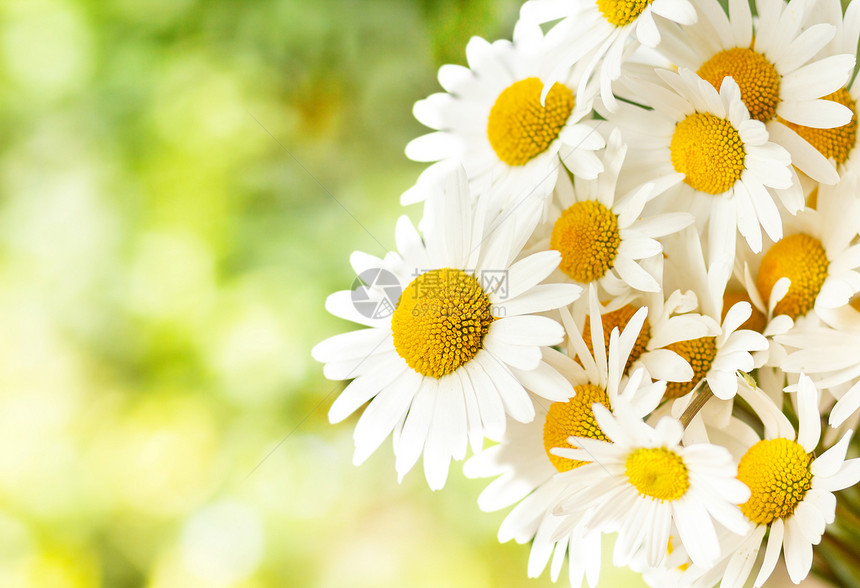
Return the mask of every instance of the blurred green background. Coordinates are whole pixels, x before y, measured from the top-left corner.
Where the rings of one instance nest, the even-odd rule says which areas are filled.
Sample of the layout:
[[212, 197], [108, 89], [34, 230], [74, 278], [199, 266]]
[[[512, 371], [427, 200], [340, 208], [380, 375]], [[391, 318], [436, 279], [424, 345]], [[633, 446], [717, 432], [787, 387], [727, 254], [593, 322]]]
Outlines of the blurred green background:
[[[431, 493], [418, 467], [398, 486], [388, 443], [360, 469], [351, 465], [353, 420], [332, 427], [325, 414], [343, 384], [325, 381], [309, 349], [322, 338], [354, 327], [324, 312], [325, 295], [352, 284], [348, 254], [358, 248], [378, 255], [392, 245], [399, 196], [423, 169], [403, 156], [405, 142], [425, 131], [410, 115], [414, 101], [438, 90], [434, 72], [442, 62], [462, 62], [468, 36], [509, 37], [519, 7], [514, 0], [299, 0], [244, 2], [237, 0], [4, 0], [0, 5], [0, 550], [0, 587], [224, 587], [547, 586], [548, 579], [526, 580], [527, 546], [498, 545], [494, 536], [504, 513], [481, 514], [474, 503], [486, 481], [466, 481], [456, 466], [444, 492]], [[623, 580], [609, 571], [602, 582], [615, 587]]]

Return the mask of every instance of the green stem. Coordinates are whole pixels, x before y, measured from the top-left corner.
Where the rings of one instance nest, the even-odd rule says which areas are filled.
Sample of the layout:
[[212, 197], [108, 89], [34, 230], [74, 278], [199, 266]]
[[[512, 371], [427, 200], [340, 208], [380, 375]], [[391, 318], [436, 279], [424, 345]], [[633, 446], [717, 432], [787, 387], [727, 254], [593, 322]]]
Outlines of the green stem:
[[685, 429], [695, 416], [710, 399], [714, 396], [706, 381], [702, 379], [701, 386], [694, 394], [689, 405], [685, 410], [680, 419], [682, 424]]

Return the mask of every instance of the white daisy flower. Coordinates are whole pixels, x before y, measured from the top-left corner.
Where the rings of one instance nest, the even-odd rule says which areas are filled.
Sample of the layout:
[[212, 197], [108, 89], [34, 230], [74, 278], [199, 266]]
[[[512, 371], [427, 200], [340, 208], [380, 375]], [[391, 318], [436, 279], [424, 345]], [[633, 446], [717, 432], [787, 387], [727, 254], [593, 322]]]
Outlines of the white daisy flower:
[[817, 181], [832, 184], [840, 179], [832, 164], [785, 123], [818, 128], [832, 128], [850, 123], [852, 111], [838, 102], [822, 98], [843, 88], [852, 73], [856, 43], [849, 52], [818, 59], [813, 58], [833, 37], [835, 30], [831, 24], [807, 24], [814, 0], [760, 0], [756, 2], [758, 18], [754, 21], [747, 0], [729, 0], [729, 16], [716, 0], [700, 0], [697, 5], [701, 18], [694, 24], [678, 28], [662, 27], [664, 42], [660, 45], [667, 57], [680, 67], [689, 68], [719, 89], [726, 78], [731, 77], [740, 89], [740, 94], [753, 119], [767, 124], [770, 140], [787, 149], [795, 166]]
[[[797, 584], [808, 575], [812, 564], [813, 546], [819, 543], [827, 525], [834, 521], [836, 504], [834, 492], [856, 484], [860, 479], [860, 459], [845, 459], [852, 432], [846, 433], [839, 442], [817, 457], [813, 454], [821, 436], [821, 423], [818, 408], [818, 392], [810, 379], [801, 374], [797, 396], [798, 430], [796, 436], [792, 425], [778, 407], [760, 390], [750, 389], [743, 395], [764, 423], [765, 438], [752, 445], [740, 460], [738, 467], [738, 478], [751, 490], [750, 499], [740, 506], [744, 516], [756, 526], [730, 553], [726, 553], [708, 575], [712, 583], [722, 577], [722, 588], [744, 587], [766, 534], [766, 550], [753, 586], [759, 588], [771, 576], [782, 550], [789, 577]], [[701, 571], [691, 570], [691, 575], [701, 575]]]
[[[556, 268], [560, 258], [558, 252], [546, 251], [512, 263], [536, 224], [540, 209], [507, 211], [491, 221], [481, 206], [474, 209], [465, 174], [459, 168], [426, 204], [424, 240], [404, 215], [397, 224], [396, 237], [399, 253], [389, 254], [384, 261], [365, 254], [353, 254], [352, 263], [359, 277], [367, 270], [386, 270], [396, 277], [394, 288], [402, 291], [391, 314], [368, 318], [354, 305], [352, 291], [337, 292], [327, 299], [326, 308], [335, 315], [371, 328], [332, 337], [314, 347], [313, 357], [326, 364], [324, 372], [329, 379], [354, 379], [334, 402], [328, 414], [331, 422], [339, 422], [370, 400], [355, 428], [355, 464], [363, 462], [393, 430], [397, 472], [402, 479], [423, 453], [426, 479], [433, 490], [444, 486], [451, 458], [464, 459], [468, 440], [474, 452], [480, 449], [484, 435], [497, 440], [504, 433], [506, 413], [519, 422], [527, 422], [535, 416], [533, 401], [526, 389], [551, 400], [565, 400], [573, 393], [570, 384], [543, 360], [541, 347], [561, 343], [564, 329], [551, 318], [530, 315], [566, 305], [579, 296], [580, 288], [569, 284], [537, 285]], [[369, 290], [370, 295], [381, 299], [390, 293], [392, 285]], [[498, 283], [498, 275], [506, 276], [505, 283]]]
[[572, 437], [569, 442], [579, 448], [552, 450], [561, 457], [592, 462], [557, 478], [572, 487], [555, 514], [578, 517], [585, 513], [581, 524], [618, 531], [614, 560], [615, 565], [627, 565], [640, 548], [645, 551], [648, 564], [655, 567], [665, 558], [673, 524], [684, 547], [692, 561], [704, 567], [712, 566], [721, 556], [714, 520], [742, 535], [750, 528], [736, 505], [746, 502], [750, 495], [747, 487], [736, 479], [737, 467], [728, 451], [722, 447], [705, 443], [682, 446], [683, 427], [679, 420], [663, 416], [653, 428], [620, 405], [613, 414], [601, 405], [594, 405], [596, 421], [611, 442]]
[[736, 232], [740, 233], [754, 251], [761, 251], [762, 229], [775, 240], [782, 236], [782, 222], [774, 197], [793, 215], [804, 207], [803, 194], [790, 166], [791, 160], [786, 150], [771, 142], [764, 124], [750, 118], [737, 85], [728, 78], [721, 86], [719, 92], [709, 83], [685, 68], [677, 73], [662, 69], [656, 72], [663, 84], [631, 78], [623, 82], [645, 104], [654, 108], [652, 112], [630, 105], [623, 105], [610, 119], [623, 130], [625, 139], [631, 147], [631, 176], [646, 181], [674, 183], [676, 187], [660, 200], [661, 210], [685, 210], [693, 212], [701, 229], [708, 227], [708, 266], [734, 260]]
[[[721, 266], [715, 268], [706, 266], [698, 237], [694, 230], [687, 230], [675, 240], [667, 265], [673, 271], [667, 272], [675, 283], [684, 283], [696, 293], [701, 308], [703, 320], [709, 321], [716, 334], [679, 341], [667, 347], [689, 362], [693, 369], [694, 376], [687, 382], [669, 383], [667, 387], [667, 397], [680, 398], [688, 394], [704, 379], [710, 390], [719, 400], [730, 401], [737, 392], [737, 371], [750, 372], [759, 365], [753, 357], [753, 353], [768, 349], [768, 342], [761, 333], [741, 328], [752, 316], [752, 307], [748, 302], [740, 301], [727, 308], [723, 308], [727, 276]], [[731, 411], [731, 403], [726, 403], [724, 415], [728, 417]], [[686, 404], [681, 401], [675, 409], [682, 411]]]
[[662, 41], [656, 22], [662, 19], [667, 22], [690, 24], [696, 22], [697, 14], [693, 4], [687, 0], [598, 0], [594, 2], [583, 0], [528, 0], [521, 9], [521, 20], [540, 23], [563, 19], [547, 34], [547, 45], [552, 48], [552, 67], [544, 78], [548, 86], [559, 79], [565, 70], [575, 64], [585, 64], [580, 92], [584, 91], [592, 75], [597, 71], [595, 83], [599, 88], [602, 100], [610, 110], [614, 110], [616, 103], [610, 84], [621, 75], [621, 62], [640, 44], [654, 48]]
[[789, 280], [788, 290], [774, 307], [773, 314], [786, 314], [794, 321], [810, 312], [836, 308], [846, 305], [854, 294], [860, 291], [860, 245], [852, 244], [860, 229], [860, 201], [857, 197], [858, 177], [846, 177], [838, 186], [820, 186], [816, 209], [806, 209], [794, 218], [786, 221], [786, 235], [765, 251], [758, 264], [755, 285], [764, 304], [769, 305], [773, 289], [779, 280], [785, 278]]
[[[806, 141], [834, 165], [841, 178], [847, 173], [860, 177], [860, 157], [856, 148], [858, 144], [858, 134], [857, 103], [860, 98], [860, 84], [854, 78], [847, 87], [843, 87], [821, 97], [822, 100], [829, 100], [841, 104], [852, 111], [853, 115], [848, 124], [831, 128], [817, 128], [810, 126], [805, 126], [785, 121], [785, 125]], [[857, 47], [857, 40], [860, 35], [860, 2], [850, 2], [843, 16], [841, 0], [818, 0], [814, 6], [810, 21], [816, 23], [825, 23], [835, 27], [836, 32], [833, 38], [816, 57], [826, 58], [844, 54], [855, 54]]]
[[[788, 315], [775, 313], [776, 306], [787, 294], [791, 281], [784, 276], [775, 282], [766, 303], [759, 292], [755, 278], [762, 255], [750, 252], [748, 248], [741, 247], [735, 263], [734, 275], [740, 285], [740, 289], [732, 292], [730, 300], [742, 300], [750, 303], [752, 307], [752, 314], [745, 327], [762, 334], [767, 340], [768, 348], [753, 354], [757, 372], [757, 384], [775, 402], [781, 402], [785, 380], [785, 372], [779, 367], [787, 354], [785, 346], [779, 342], [779, 336], [789, 332], [795, 325], [795, 321]], [[817, 316], [809, 312], [807, 316], [798, 318], [799, 323], [818, 322]]]
[[[671, 382], [689, 382], [694, 374], [688, 361], [670, 349], [672, 345], [690, 338], [713, 336], [719, 335], [719, 326], [713, 320], [691, 311], [697, 307], [696, 295], [689, 291], [684, 293], [676, 290], [664, 301], [662, 292], [629, 295], [613, 298], [606, 304], [600, 306], [601, 319], [605, 346], [608, 351], [610, 334], [614, 328], [625, 329], [631, 319], [640, 308], [648, 307], [648, 316], [640, 329], [623, 370], [627, 374], [642, 366], [653, 379]], [[586, 315], [582, 332], [586, 343], [591, 351], [591, 340], [584, 335], [590, 332], [590, 316]]]
[[[604, 332], [599, 320], [589, 332], [587, 345], [568, 312], [562, 311], [570, 343], [569, 356], [578, 358], [579, 363], [558, 352], [550, 352], [546, 359], [569, 379], [574, 388], [574, 395], [565, 402], [556, 402], [547, 407], [541, 402], [536, 403], [537, 416], [532, 422], [525, 424], [510, 422], [501, 444], [483, 450], [465, 463], [464, 471], [468, 477], [497, 477], [480, 495], [478, 502], [481, 510], [492, 511], [516, 504], [500, 527], [499, 540], [503, 542], [513, 539], [520, 543], [533, 541], [529, 563], [529, 577], [538, 577], [551, 559], [551, 577], [555, 582], [567, 555], [569, 562], [569, 578], [572, 586], [580, 586], [585, 577], [590, 586], [596, 586], [599, 578], [601, 554], [600, 531], [574, 525], [565, 531], [560, 528], [567, 520], [553, 515], [552, 511], [565, 488], [553, 476], [559, 472], [569, 471], [585, 464], [557, 456], [550, 451], [555, 447], [570, 447], [566, 440], [572, 435], [606, 440], [593, 417], [592, 404], [599, 403], [610, 408], [622, 401], [643, 418], [660, 403], [664, 387], [662, 383], [652, 383], [642, 369], [628, 379], [624, 374], [624, 367], [635, 344], [636, 334], [642, 327], [648, 310], [642, 307], [632, 316], [624, 330], [613, 329], [607, 349], [603, 349]], [[592, 313], [599, 313], [599, 306], [593, 286], [589, 297]], [[592, 352], [594, 340], [598, 342], [598, 352]]]
[[[582, 117], [591, 111], [590, 101], [575, 93], [575, 79], [566, 77], [553, 86], [543, 103], [540, 98], [543, 85], [538, 76], [541, 62], [539, 52], [543, 38], [540, 26], [519, 22], [515, 28], [513, 43], [501, 39], [491, 44], [474, 36], [467, 45], [466, 52], [469, 68], [447, 64], [439, 70], [439, 81], [446, 92], [435, 94], [415, 104], [414, 115], [422, 123], [436, 131], [413, 140], [405, 147], [409, 159], [425, 162], [441, 162], [441, 168], [451, 161], [463, 164], [469, 179], [482, 193], [488, 190], [499, 199], [510, 201], [528, 197], [545, 198], [552, 192], [561, 163], [576, 176], [593, 179], [603, 168], [601, 161], [593, 152], [604, 147], [604, 139], [594, 128], [601, 123], [585, 124]], [[440, 163], [427, 169], [414, 188], [406, 192], [401, 199], [404, 205], [425, 199], [428, 181], [439, 173]], [[584, 111], [574, 110], [574, 105], [583, 100]]]
[[663, 249], [657, 238], [679, 231], [693, 222], [693, 216], [683, 212], [661, 214], [646, 218], [640, 218], [646, 203], [660, 193], [656, 184], [642, 183], [625, 194], [617, 194], [616, 183], [627, 151], [618, 129], [614, 129], [610, 135], [604, 158], [605, 170], [595, 179], [591, 180], [575, 177], [572, 184], [566, 177], [561, 179], [555, 193], [555, 202], [561, 211], [555, 220], [549, 237], [536, 245], [540, 248], [560, 251], [562, 259], [558, 269], [573, 281], [584, 284], [596, 282], [611, 295], [623, 294], [631, 289], [659, 293], [660, 285], [654, 277], [639, 264], [640, 260], [660, 255]]

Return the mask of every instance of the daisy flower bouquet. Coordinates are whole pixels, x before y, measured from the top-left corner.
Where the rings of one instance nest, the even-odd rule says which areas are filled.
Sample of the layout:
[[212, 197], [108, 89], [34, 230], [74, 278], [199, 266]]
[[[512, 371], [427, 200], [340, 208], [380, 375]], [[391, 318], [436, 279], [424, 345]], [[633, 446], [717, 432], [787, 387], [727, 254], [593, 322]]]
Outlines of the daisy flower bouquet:
[[[567, 574], [571, 586], [597, 586], [603, 563], [633, 567], [653, 586], [763, 586], [777, 569], [797, 584], [813, 573], [837, 586], [860, 586], [860, 510], [858, 446], [852, 434], [860, 417], [860, 161], [854, 71], [860, 28], [860, 0], [844, 8], [838, 0], [640, 0], [527, 0], [509, 41], [473, 38], [465, 48], [467, 66], [444, 65], [437, 76], [443, 90], [416, 103], [413, 114], [432, 131], [406, 145], [409, 158], [430, 164], [400, 201], [423, 208], [417, 227], [404, 215], [394, 229], [396, 248], [381, 258], [355, 251], [350, 260], [357, 277], [354, 288], [329, 295], [327, 310], [362, 327], [324, 340], [312, 350], [328, 378], [349, 381], [332, 405], [328, 417], [335, 424], [360, 410], [354, 432], [356, 465], [391, 439], [399, 480], [420, 463], [430, 489], [443, 489], [453, 462], [470, 477], [490, 479], [477, 504], [485, 511], [508, 509], [498, 537], [530, 545], [528, 576]], [[615, 535], [613, 553], [600, 553], [603, 534]]]

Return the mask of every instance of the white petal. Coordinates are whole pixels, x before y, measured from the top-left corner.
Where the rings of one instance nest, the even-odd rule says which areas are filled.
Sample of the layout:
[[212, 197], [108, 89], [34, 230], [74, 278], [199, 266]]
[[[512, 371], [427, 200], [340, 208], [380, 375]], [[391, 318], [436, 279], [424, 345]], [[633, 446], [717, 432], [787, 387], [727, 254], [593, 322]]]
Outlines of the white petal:
[[792, 164], [816, 181], [827, 184], [836, 184], [839, 180], [839, 176], [834, 166], [816, 149], [792, 130], [780, 123], [774, 122], [767, 125], [772, 140], [787, 149], [792, 156]]
[[799, 424], [798, 429], [797, 443], [801, 445], [807, 453], [811, 453], [817, 445], [821, 434], [821, 423], [818, 409], [819, 395], [811, 379], [802, 373], [798, 383], [798, 396], [797, 394]]
[[[354, 380], [345, 388], [334, 402], [329, 411], [328, 416], [330, 423], [337, 423], [346, 418], [366, 402], [372, 398], [380, 391], [396, 380], [406, 371], [411, 369], [402, 360], [398, 362], [396, 357], [378, 366], [378, 367], [363, 374]], [[407, 375], [407, 379], [412, 377]]]
[[535, 412], [533, 403], [527, 392], [506, 366], [493, 358], [489, 353], [479, 353], [473, 361], [478, 361], [483, 369], [492, 381], [504, 405], [507, 414], [519, 422], [529, 422], [534, 418]]
[[548, 250], [531, 255], [512, 264], [507, 271], [508, 293], [509, 298], [515, 298], [529, 290], [548, 276], [557, 268], [561, 260], [561, 254], [554, 250]]
[[574, 390], [571, 384], [567, 379], [546, 363], [541, 362], [537, 367], [531, 370], [522, 370], [513, 366], [511, 370], [521, 383], [535, 394], [554, 402], [567, 402], [574, 394]]
[[767, 540], [767, 545], [761, 567], [754, 583], [755, 588], [760, 588], [772, 573], [778, 561], [783, 541], [785, 531], [783, 519], [775, 519], [770, 527], [770, 534]]
[[504, 342], [516, 345], [529, 345], [546, 346], [560, 344], [564, 338], [564, 329], [559, 323], [549, 318], [541, 316], [524, 315], [498, 319], [490, 327], [490, 331], [495, 331], [494, 335]]
[[854, 56], [846, 54], [832, 55], [832, 56], [809, 64], [782, 77], [780, 81], [780, 93], [794, 101], [810, 101], [821, 102], [816, 99], [834, 92], [842, 88], [847, 81], [854, 66]]
[[568, 305], [578, 298], [582, 290], [581, 286], [573, 284], [546, 284], [535, 286], [523, 295], [513, 299], [501, 299], [497, 301], [493, 301], [494, 315], [500, 317], [506, 317], [550, 311]]
[[789, 576], [796, 585], [807, 576], [811, 568], [813, 555], [812, 544], [805, 539], [803, 535], [797, 527], [798, 522], [794, 517], [790, 517], [786, 522], [786, 528], [784, 546], [785, 561]]
[[405, 149], [406, 156], [413, 161], [424, 162], [435, 162], [446, 158], [456, 151], [456, 140], [450, 133], [444, 132], [434, 132], [419, 137], [409, 142]]
[[541, 360], [541, 355], [540, 348], [536, 346], [526, 346], [513, 344], [500, 339], [495, 330], [491, 329], [484, 338], [482, 343], [484, 348], [492, 355], [507, 365], [527, 370], [536, 368]]
[[625, 256], [619, 256], [615, 259], [614, 268], [626, 283], [636, 289], [647, 292], [659, 292], [660, 286], [653, 277], [633, 260]]
[[354, 430], [355, 450], [353, 461], [355, 465], [359, 465], [370, 456], [393, 430], [398, 421], [404, 418], [409, 407], [422, 381], [422, 377], [412, 371], [412, 376], [401, 379], [382, 390], [367, 407], [360, 418]]
[[404, 475], [410, 471], [417, 461], [422, 453], [435, 410], [436, 394], [436, 384], [425, 380], [420, 387], [413, 400], [406, 418], [396, 449], [396, 455], [395, 468], [398, 474], [398, 478], [401, 482]]
[[825, 129], [843, 126], [849, 123], [853, 115], [851, 110], [838, 102], [822, 99], [806, 101], [794, 101], [782, 100], [777, 108], [777, 114], [787, 121], [806, 126]]

